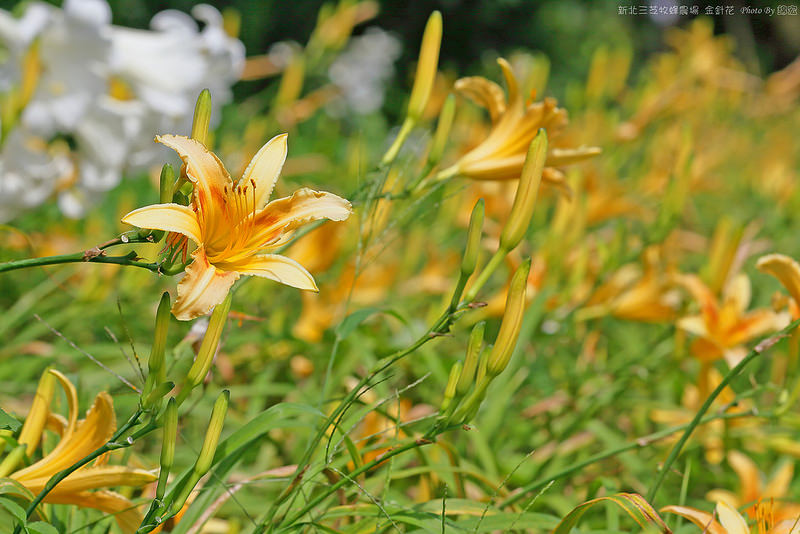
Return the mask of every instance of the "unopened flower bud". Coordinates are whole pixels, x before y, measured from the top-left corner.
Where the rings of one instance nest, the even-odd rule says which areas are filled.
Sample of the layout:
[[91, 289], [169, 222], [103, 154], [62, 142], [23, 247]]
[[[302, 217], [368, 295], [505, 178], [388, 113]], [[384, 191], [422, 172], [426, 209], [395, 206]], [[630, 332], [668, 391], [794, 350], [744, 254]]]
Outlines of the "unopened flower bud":
[[482, 229], [485, 209], [484, 205], [484, 201], [481, 197], [476, 203], [472, 211], [470, 219], [467, 237], [467, 243], [461, 265], [461, 272], [463, 277], [469, 277], [474, 271], [477, 264], [480, 247], [480, 242], [482, 235]]
[[227, 411], [230, 394], [229, 390], [223, 390], [215, 402], [202, 448], [191, 473], [170, 506], [170, 513], [174, 515], [182, 508], [197, 483], [210, 469], [214, 458]]
[[531, 143], [524, 164], [510, 215], [502, 231], [500, 239], [500, 250], [512, 251], [522, 239], [528, 229], [537, 197], [547, 153], [547, 137], [545, 131], [542, 127]]
[[436, 130], [433, 139], [429, 156], [429, 162], [432, 166], [438, 164], [442, 157], [448, 140], [454, 118], [455, 108], [455, 96], [450, 94], [445, 101], [440, 112]]
[[444, 412], [450, 405], [456, 394], [456, 388], [459, 377], [462, 371], [462, 362], [458, 361], [451, 367], [451, 369], [445, 389], [440, 411]]
[[211, 367], [227, 317], [233, 294], [229, 292], [225, 300], [215, 307], [211, 315], [206, 332], [197, 355], [193, 364], [189, 370], [177, 399], [179, 405], [184, 401], [195, 387], [201, 383]]
[[197, 100], [195, 108], [191, 132], [191, 138], [207, 146], [210, 121], [211, 117], [211, 95], [209, 89], [203, 89], [200, 93]]
[[487, 375], [494, 378], [501, 373], [508, 364], [517, 342], [522, 324], [526, 301], [527, 281], [532, 260], [528, 258], [517, 270], [513, 276], [509, 287], [505, 310], [499, 332], [487, 363]]
[[466, 394], [472, 386], [480, 358], [485, 329], [485, 322], [481, 321], [474, 326], [470, 336], [469, 342], [463, 366], [456, 388], [457, 395], [462, 396]]
[[175, 173], [173, 167], [169, 164], [164, 164], [160, 173], [159, 194], [160, 192], [159, 199], [161, 204], [173, 202], [173, 189], [175, 181]]
[[483, 382], [483, 380], [487, 373], [488, 358], [494, 346], [490, 345], [481, 350], [475, 377], [475, 384], [479, 384]]
[[148, 375], [142, 395], [146, 397], [155, 386], [164, 382], [166, 373], [165, 368], [165, 354], [166, 342], [170, 318], [170, 298], [168, 293], [164, 292], [161, 298], [158, 306], [156, 315], [154, 339], [150, 354], [148, 361]]
[[173, 464], [177, 434], [177, 424], [178, 420], [177, 405], [174, 397], [169, 399], [165, 412], [164, 419], [162, 446], [160, 457], [160, 469], [156, 494], [156, 499], [162, 500], [163, 498], [169, 473]]
[[429, 18], [424, 31], [414, 83], [409, 102], [407, 116], [416, 122], [422, 115], [427, 104], [434, 82], [438, 66], [439, 53], [442, 35], [442, 17], [440, 11], [434, 11]]

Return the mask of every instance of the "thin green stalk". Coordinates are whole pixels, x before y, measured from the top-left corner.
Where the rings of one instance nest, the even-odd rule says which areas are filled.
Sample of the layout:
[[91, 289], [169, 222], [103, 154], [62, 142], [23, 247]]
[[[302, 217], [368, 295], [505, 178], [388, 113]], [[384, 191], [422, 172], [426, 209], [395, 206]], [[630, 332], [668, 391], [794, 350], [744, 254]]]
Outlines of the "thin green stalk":
[[[446, 332], [454, 318], [446, 310], [427, 331], [410, 346], [382, 359], [371, 372], [360, 380], [345, 397], [320, 427], [312, 441], [313, 445], [308, 448], [297, 467], [287, 488], [294, 488], [298, 486], [316, 447], [324, 437], [327, 430], [332, 424], [337, 424], [340, 418], [349, 406], [356, 398], [361, 390], [377, 375], [398, 361], [416, 350], [439, 334]], [[255, 532], [260, 533], [265, 531], [267, 523], [271, 522], [281, 504], [285, 502], [292, 492], [284, 492], [275, 500], [259, 523]]]
[[91, 250], [69, 254], [12, 261], [0, 264], [0, 273], [20, 269], [40, 266], [70, 263], [91, 263], [114, 264], [139, 267], [147, 269], [157, 273], [159, 265], [155, 263], [148, 263], [135, 260], [137, 256], [134, 251], [124, 256], [111, 256], [99, 255], [93, 256], [94, 252]]
[[[138, 439], [156, 428], [156, 424], [152, 420], [144, 427], [134, 434], [121, 442], [118, 441], [124, 434], [139, 423], [139, 419], [145, 413], [139, 408], [109, 439], [105, 444], [77, 462], [69, 467], [57, 473], [50, 478], [42, 490], [34, 499], [26, 509], [26, 517], [30, 518], [38, 506], [55, 487], [68, 476], [85, 465], [97, 458], [110, 451], [131, 446], [137, 438]], [[21, 534], [22, 525], [17, 524], [14, 530], [14, 534]]]
[[[688, 428], [692, 423], [686, 423], [653, 433], [618, 447], [601, 452], [556, 473], [540, 478], [529, 484], [524, 486], [516, 493], [500, 503], [499, 508], [503, 508], [513, 505], [523, 499], [529, 493], [541, 489], [554, 481], [568, 476], [592, 464], [628, 451], [645, 447], [652, 443], [669, 437], [675, 433]], [[710, 415], [702, 419], [700, 425], [716, 420], [724, 420], [748, 417], [755, 417], [770, 418], [773, 414], [749, 412], [739, 412], [735, 413], [723, 413]]]
[[800, 323], [800, 319], [794, 321], [782, 330], [759, 343], [750, 353], [728, 372], [712, 393], [708, 397], [669, 454], [646, 498], [647, 502], [653, 503], [659, 489], [666, 475], [675, 461], [694, 430], [700, 423], [704, 415], [709, 409], [718, 396], [731, 381], [735, 377], [753, 360], [766, 350], [790, 333]]
[[467, 303], [473, 302], [478, 293], [505, 258], [509, 251], [499, 248], [491, 258], [487, 264], [483, 269], [473, 285], [471, 286], [469, 291], [464, 295], [464, 301]]

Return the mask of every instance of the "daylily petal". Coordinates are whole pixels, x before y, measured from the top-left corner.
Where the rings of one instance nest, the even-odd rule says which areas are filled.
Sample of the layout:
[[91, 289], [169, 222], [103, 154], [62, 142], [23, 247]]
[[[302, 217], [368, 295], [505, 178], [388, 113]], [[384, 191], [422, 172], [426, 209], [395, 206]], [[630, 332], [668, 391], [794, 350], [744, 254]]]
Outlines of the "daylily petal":
[[19, 434], [18, 443], [22, 445], [26, 445], [26, 455], [31, 457], [37, 447], [49, 416], [49, 407], [54, 393], [55, 385], [55, 378], [50, 372], [45, 371], [39, 382], [31, 408]]
[[506, 109], [506, 105], [505, 96], [501, 87], [497, 84], [482, 77], [477, 76], [461, 78], [454, 83], [454, 89], [484, 108], [488, 110], [492, 123], [496, 122], [499, 116], [503, 114]]
[[176, 151], [182, 159], [188, 179], [195, 184], [195, 198], [197, 202], [197, 206], [201, 211], [206, 212], [223, 203], [224, 188], [231, 185], [231, 178], [222, 163], [213, 152], [209, 151], [202, 143], [184, 136], [168, 135], [156, 136], [156, 141]]
[[[727, 459], [730, 465], [738, 476], [740, 485], [741, 501], [745, 503], [758, 500], [761, 495], [761, 484], [759, 471], [755, 463], [749, 457], [738, 451], [733, 450], [728, 453]], [[730, 502], [733, 505], [738, 504]]]
[[791, 519], [783, 520], [774, 525], [770, 530], [768, 534], [800, 534], [800, 520], [797, 518]]
[[281, 234], [292, 230], [312, 221], [324, 218], [335, 221], [346, 220], [352, 211], [351, 204], [346, 200], [331, 193], [302, 188], [296, 191], [292, 196], [272, 201], [262, 210], [256, 214], [255, 219], [256, 232], [245, 248], [254, 249], [270, 244]]
[[316, 284], [312, 276], [302, 265], [290, 258], [275, 254], [262, 254], [234, 263], [224, 264], [225, 268], [229, 268], [241, 274], [259, 276], [271, 279], [283, 284], [300, 289], [318, 291]]
[[792, 462], [785, 462], [778, 470], [766, 485], [762, 494], [764, 498], [772, 498], [779, 499], [784, 497], [787, 495], [789, 487], [793, 479], [793, 475], [794, 467]]
[[[56, 486], [51, 493], [54, 495], [79, 492], [107, 487], [126, 486], [138, 487], [154, 481], [159, 477], [150, 471], [122, 466], [104, 466], [98, 467], [82, 468], [71, 474]], [[32, 493], [39, 493], [44, 487], [51, 476], [44, 476], [25, 480], [25, 485]]]
[[713, 534], [730, 534], [715, 520], [711, 514], [693, 508], [682, 506], [666, 506], [660, 510], [661, 513], [668, 512], [677, 514], [688, 519], [702, 529], [704, 533]]
[[519, 98], [519, 102], [522, 104], [517, 82], [512, 69], [508, 61], [503, 58], [498, 58], [497, 62], [501, 68], [505, 79], [508, 91], [508, 98], [509, 108], [515, 105]]
[[761, 271], [775, 276], [788, 291], [799, 307], [800, 305], [800, 264], [788, 256], [780, 254], [770, 254], [760, 258], [755, 266]]
[[61, 440], [56, 448], [46, 456], [30, 466], [11, 475], [16, 480], [24, 484], [33, 479], [50, 476], [68, 467], [106, 443], [113, 433], [116, 427], [116, 423], [112, 399], [107, 393], [101, 392], [96, 398], [85, 419], [79, 423], [75, 431]]
[[238, 272], [228, 272], [221, 270], [210, 264], [202, 247], [195, 250], [192, 254], [193, 262], [186, 268], [184, 277], [178, 285], [178, 297], [172, 309], [173, 315], [180, 320], [189, 320], [207, 313], [215, 306], [224, 300], [230, 288], [239, 277]]
[[724, 299], [726, 303], [730, 303], [738, 314], [743, 314], [747, 309], [751, 299], [751, 286], [749, 278], [744, 273], [740, 273], [724, 288]]
[[51, 493], [45, 498], [45, 502], [56, 504], [70, 504], [97, 509], [114, 516], [118, 524], [124, 533], [129, 534], [135, 533], [141, 523], [143, 516], [139, 509], [130, 500], [115, 492], [106, 490], [92, 492], [88, 491], [76, 493]]
[[750, 534], [750, 532], [746, 522], [739, 512], [728, 504], [723, 501], [719, 501], [716, 506], [716, 510], [720, 523], [725, 530], [727, 534]]
[[563, 149], [555, 148], [551, 149], [547, 156], [545, 166], [564, 166], [583, 161], [594, 156], [598, 155], [603, 151], [598, 147], [582, 147], [584, 146], [573, 149]]
[[196, 213], [189, 207], [171, 203], [146, 206], [130, 212], [122, 218], [121, 222], [142, 228], [161, 230], [178, 233], [188, 237], [197, 243], [202, 243], [202, 233], [198, 222]]
[[684, 317], [679, 319], [676, 324], [679, 328], [694, 335], [704, 338], [710, 335], [705, 322], [701, 316], [692, 316], [688, 317]]
[[265, 206], [279, 177], [287, 155], [287, 140], [288, 134], [283, 133], [274, 137], [263, 146], [251, 160], [239, 183], [245, 184], [253, 182], [255, 186], [255, 209], [260, 209]]

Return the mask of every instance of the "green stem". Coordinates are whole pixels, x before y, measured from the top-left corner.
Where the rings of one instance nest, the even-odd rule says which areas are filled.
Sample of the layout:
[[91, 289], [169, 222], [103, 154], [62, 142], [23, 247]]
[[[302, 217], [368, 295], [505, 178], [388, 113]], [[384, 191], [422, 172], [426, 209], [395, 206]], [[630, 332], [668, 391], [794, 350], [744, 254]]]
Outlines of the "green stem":
[[[370, 373], [361, 379], [357, 385], [351, 389], [347, 395], [320, 427], [315, 437], [312, 441], [313, 445], [308, 448], [298, 464], [294, 474], [287, 488], [295, 488], [299, 486], [300, 480], [305, 472], [314, 450], [324, 437], [328, 428], [337, 423], [340, 417], [359, 394], [363, 387], [367, 385], [374, 377], [398, 361], [416, 350], [439, 334], [446, 333], [454, 317], [446, 310], [427, 331], [410, 346], [382, 359]], [[259, 533], [265, 532], [266, 524], [271, 522], [281, 504], [286, 501], [292, 492], [283, 492], [272, 504], [254, 532]]]
[[735, 377], [753, 360], [778, 341], [789, 334], [800, 322], [798, 318], [776, 334], [767, 338], [761, 342], [743, 359], [729, 371], [703, 404], [678, 441], [673, 447], [668, 456], [646, 498], [647, 502], [653, 503], [659, 489], [672, 465], [675, 461], [694, 430], [700, 423], [704, 415], [709, 409], [718, 396], [731, 381]]
[[[68, 476], [90, 462], [108, 452], [117, 449], [129, 447], [137, 439], [149, 432], [153, 430], [156, 426], [152, 421], [146, 426], [122, 442], [118, 441], [125, 433], [138, 424], [143, 411], [138, 409], [109, 439], [105, 444], [77, 462], [69, 467], [57, 473], [50, 478], [42, 490], [34, 499], [26, 509], [26, 517], [30, 518], [38, 506], [55, 487]], [[22, 525], [17, 524], [13, 534], [21, 534]]]
[[473, 302], [479, 292], [497, 268], [505, 258], [509, 251], [499, 248], [492, 257], [488, 263], [484, 268], [474, 283], [464, 297], [464, 302], [469, 303]]
[[[652, 443], [669, 437], [674, 434], [691, 426], [691, 422], [656, 432], [623, 445], [594, 455], [580, 462], [574, 463], [570, 467], [539, 479], [525, 486], [498, 505], [501, 509], [515, 504], [524, 498], [527, 494], [539, 490], [552, 482], [575, 473], [592, 464], [628, 451], [645, 447]], [[748, 417], [757, 417], [770, 418], [774, 414], [763, 414], [752, 412], [739, 412], [735, 413], [725, 413], [709, 415], [701, 420], [700, 425], [716, 420], [724, 420]]]
[[393, 457], [408, 451], [414, 449], [433, 443], [436, 436], [460, 425], [456, 425], [445, 428], [438, 426], [435, 426], [421, 438], [417, 438], [410, 441], [403, 445], [391, 449], [382, 455], [363, 465], [355, 469], [350, 473], [325, 489], [322, 493], [309, 502], [300, 510], [286, 520], [290, 526], [294, 524], [302, 517], [328, 497], [348, 483], [382, 463]]
[[391, 146], [382, 159], [381, 166], [388, 166], [394, 161], [400, 149], [415, 125], [415, 121], [408, 117], [406, 117], [396, 138]]
[[108, 256], [102, 255], [92, 256], [92, 251], [84, 251], [71, 254], [34, 258], [12, 261], [0, 264], [0, 273], [20, 269], [40, 266], [70, 263], [92, 263], [113, 264], [140, 267], [154, 272], [158, 272], [158, 264], [142, 262], [136, 260], [136, 252], [132, 252], [124, 256]]

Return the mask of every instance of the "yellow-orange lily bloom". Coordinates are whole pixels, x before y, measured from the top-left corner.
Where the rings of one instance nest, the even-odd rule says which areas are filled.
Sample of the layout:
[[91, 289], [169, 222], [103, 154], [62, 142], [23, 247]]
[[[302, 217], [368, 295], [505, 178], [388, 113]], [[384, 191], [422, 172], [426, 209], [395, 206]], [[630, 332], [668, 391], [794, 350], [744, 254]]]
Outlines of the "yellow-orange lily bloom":
[[171, 312], [180, 320], [188, 320], [207, 313], [224, 299], [233, 283], [241, 274], [262, 276], [297, 288], [316, 291], [317, 287], [311, 274], [295, 260], [276, 254], [262, 254], [287, 242], [295, 229], [311, 221], [324, 218], [339, 221], [347, 219], [352, 210], [349, 202], [331, 193], [302, 188], [291, 196], [268, 202], [285, 160], [287, 151], [287, 134], [281, 134], [268, 141], [253, 158], [240, 179], [234, 182], [217, 156], [193, 139], [172, 135], [158, 136], [155, 140], [175, 150], [184, 162], [182, 171], [195, 186], [191, 207], [172, 203], [154, 205], [136, 209], [122, 218], [123, 222], [140, 227], [181, 233], [199, 245], [192, 255], [193, 261], [186, 269], [186, 275], [178, 286], [178, 296]]
[[[445, 176], [457, 174], [470, 178], [484, 180], [511, 180], [519, 178], [529, 146], [540, 128], [546, 128], [549, 138], [554, 137], [567, 123], [566, 111], [557, 107], [555, 99], [547, 98], [541, 102], [526, 104], [510, 65], [505, 59], [499, 58], [498, 62], [503, 72], [508, 90], [508, 101], [498, 84], [481, 77], [469, 77], [458, 80], [455, 85], [455, 89], [487, 109], [492, 122], [492, 128], [487, 138], [476, 147], [464, 155], [453, 166], [440, 173]], [[563, 177], [554, 167], [571, 164], [599, 154], [601, 149], [595, 147], [581, 147], [573, 149], [549, 148], [543, 175], [543, 180], [560, 183]]]
[[[61, 435], [60, 441], [50, 453], [29, 466], [11, 473], [9, 477], [19, 483], [35, 495], [41, 491], [52, 476], [75, 463], [106, 443], [116, 430], [116, 421], [111, 397], [105, 392], [98, 393], [84, 420], [78, 420], [78, 397], [75, 387], [63, 374], [54, 370], [48, 370], [58, 380], [65, 392], [68, 404], [68, 416], [67, 420], [49, 411], [49, 402], [41, 403], [35, 402], [20, 435], [20, 445], [38, 445], [45, 427], [43, 421], [48, 421]], [[136, 531], [142, 519], [142, 514], [129, 499], [115, 492], [102, 488], [122, 486], [143, 486], [157, 479], [156, 475], [149, 471], [121, 466], [106, 465], [107, 456], [103, 456], [96, 461], [73, 472], [54, 488], [44, 499], [44, 503], [69, 504], [98, 509], [114, 516], [123, 532], [132, 533]]]
[[[713, 534], [751, 534], [750, 528], [745, 520], [737, 510], [722, 500], [716, 504], [716, 514], [712, 514], [686, 506], [667, 506], [661, 509], [660, 512], [675, 513], [689, 520], [700, 528], [704, 533]], [[766, 506], [762, 506], [762, 515], [758, 517], [756, 533], [761, 534], [800, 534], [800, 523], [794, 519], [788, 519], [771, 524], [772, 520], [768, 517], [769, 511]]]
[[718, 300], [710, 289], [695, 275], [678, 275], [675, 280], [690, 292], [700, 307], [700, 314], [679, 319], [676, 326], [687, 332], [697, 336], [691, 347], [692, 355], [702, 361], [709, 362], [724, 357], [731, 366], [735, 365], [745, 354], [742, 344], [756, 337], [781, 328], [785, 323], [785, 319], [771, 310], [765, 309], [747, 310], [751, 297], [749, 280], [743, 273], [735, 277], [724, 289], [722, 301]]
[[800, 318], [800, 265], [794, 259], [782, 254], [769, 254], [759, 258], [756, 267], [763, 272], [770, 274], [778, 279], [787, 290], [792, 298], [789, 304], [789, 309], [793, 319]]
[[[732, 449], [727, 456], [728, 462], [739, 478], [739, 494], [727, 490], [721, 489], [712, 490], [706, 495], [709, 500], [726, 502], [732, 506], [740, 508], [748, 504], [765, 501], [772, 501], [771, 515], [777, 521], [800, 518], [800, 505], [785, 501], [789, 493], [789, 487], [793, 479], [794, 469], [793, 462], [784, 462], [770, 479], [765, 478], [754, 461], [744, 454]], [[745, 510], [746, 514], [753, 518], [757, 517], [759, 509], [758, 504], [754, 504]]]

